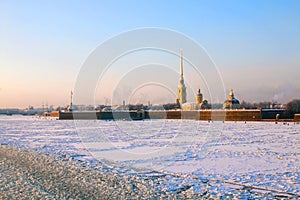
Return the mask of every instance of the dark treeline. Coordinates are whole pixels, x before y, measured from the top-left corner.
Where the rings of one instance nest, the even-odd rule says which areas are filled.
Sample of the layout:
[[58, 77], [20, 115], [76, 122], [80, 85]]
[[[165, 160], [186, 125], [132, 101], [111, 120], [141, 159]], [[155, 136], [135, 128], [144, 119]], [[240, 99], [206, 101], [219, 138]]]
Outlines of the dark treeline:
[[286, 105], [286, 115], [290, 117], [291, 118], [295, 117], [294, 116], [294, 114], [300, 114], [300, 99], [296, 99], [291, 101]]
[[276, 109], [280, 109], [283, 107], [277, 103], [265, 101], [264, 102], [260, 102], [256, 103], [257, 102], [252, 103], [250, 102], [242, 101], [241, 104], [241, 108], [246, 109], [273, 109], [271, 108]]
[[285, 117], [290, 118], [294, 118], [295, 113], [296, 114], [300, 114], [300, 99], [296, 99], [289, 102], [285, 105], [283, 106], [279, 104], [271, 102], [267, 102], [251, 103], [243, 101], [241, 103], [241, 108], [246, 109], [283, 109], [285, 110], [284, 115]]

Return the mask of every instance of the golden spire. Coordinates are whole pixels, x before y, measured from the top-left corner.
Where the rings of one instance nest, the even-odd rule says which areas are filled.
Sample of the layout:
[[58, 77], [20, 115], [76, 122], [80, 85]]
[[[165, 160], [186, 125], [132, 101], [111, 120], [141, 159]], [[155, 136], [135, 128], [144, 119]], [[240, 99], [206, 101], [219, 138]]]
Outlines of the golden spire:
[[231, 87], [229, 95], [229, 100], [232, 100], [234, 97], [233, 89]]
[[180, 49], [180, 76], [183, 77], [183, 64], [182, 53], [182, 49]]
[[183, 64], [182, 49], [180, 49], [180, 79], [179, 83], [180, 82], [178, 86], [178, 97], [180, 104], [186, 103], [186, 87], [184, 83], [183, 70]]

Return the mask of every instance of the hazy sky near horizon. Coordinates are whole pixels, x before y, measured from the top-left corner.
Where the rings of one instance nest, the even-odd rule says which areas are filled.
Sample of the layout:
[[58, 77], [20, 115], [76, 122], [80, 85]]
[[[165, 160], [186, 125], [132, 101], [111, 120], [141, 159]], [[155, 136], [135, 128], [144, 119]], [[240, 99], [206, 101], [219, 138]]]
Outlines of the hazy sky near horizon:
[[[43, 103], [56, 106], [69, 104], [70, 92], [74, 87], [77, 77], [82, 65], [93, 50], [99, 45], [108, 39], [123, 32], [138, 28], [149, 27], [156, 27], [170, 29], [184, 34], [192, 38], [205, 48], [209, 55], [218, 67], [227, 93], [232, 87], [238, 100], [253, 101], [277, 101], [285, 103], [295, 98], [300, 98], [300, 1], [265, 0], [243, 1], [234, 0], [224, 1], [161, 1], [157, 0], [145, 1], [132, 0], [122, 1], [33, 1], [19, 1], [0, 1], [0, 108], [13, 107], [19, 107], [23, 108], [29, 105], [40, 107]], [[101, 95], [101, 91], [97, 91], [99, 103], [103, 103], [109, 96]], [[188, 99], [194, 102], [194, 94], [188, 94]], [[176, 94], [178, 81], [173, 89]]]

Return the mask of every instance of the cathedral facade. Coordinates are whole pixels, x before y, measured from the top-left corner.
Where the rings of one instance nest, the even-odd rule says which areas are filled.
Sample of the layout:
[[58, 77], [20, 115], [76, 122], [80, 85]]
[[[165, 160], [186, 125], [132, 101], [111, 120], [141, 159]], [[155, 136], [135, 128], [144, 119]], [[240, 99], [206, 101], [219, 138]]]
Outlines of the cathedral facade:
[[232, 89], [230, 89], [230, 92], [228, 98], [224, 103], [223, 105], [223, 109], [240, 109], [241, 105], [240, 107], [240, 103], [239, 100], [234, 97], [234, 94]]
[[186, 87], [184, 82], [183, 69], [183, 63], [182, 50], [180, 50], [180, 78], [178, 88], [178, 93], [177, 104], [179, 104], [182, 110], [191, 110], [208, 109], [209, 107], [208, 101], [207, 100], [203, 100], [203, 96], [200, 89], [199, 88], [196, 94], [195, 102], [187, 102], [187, 98]]

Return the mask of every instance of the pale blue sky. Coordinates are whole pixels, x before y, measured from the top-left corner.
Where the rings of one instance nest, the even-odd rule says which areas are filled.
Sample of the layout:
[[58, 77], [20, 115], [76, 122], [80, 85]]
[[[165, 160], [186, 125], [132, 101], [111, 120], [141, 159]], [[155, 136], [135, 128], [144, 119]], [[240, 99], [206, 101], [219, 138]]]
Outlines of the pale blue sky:
[[90, 53], [100, 44], [106, 40], [122, 32], [137, 28], [148, 27], [159, 27], [175, 30], [187, 35], [195, 40], [205, 48], [220, 70], [227, 92], [231, 86], [235, 92], [237, 99], [249, 101], [269, 101], [273, 99], [285, 103], [294, 98], [300, 98], [300, 1], [283, 0], [257, 1], [158, 1], [139, 1], [0, 1], [0, 107], [25, 107], [29, 105], [40, 106], [44, 103], [59, 105], [65, 105], [69, 103], [69, 94], [74, 85], [81, 66]]

